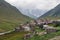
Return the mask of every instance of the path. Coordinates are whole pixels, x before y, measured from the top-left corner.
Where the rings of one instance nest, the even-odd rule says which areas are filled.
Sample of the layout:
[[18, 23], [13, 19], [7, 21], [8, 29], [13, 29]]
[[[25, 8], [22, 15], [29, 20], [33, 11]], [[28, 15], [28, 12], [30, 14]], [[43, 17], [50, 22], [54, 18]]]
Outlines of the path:
[[7, 34], [12, 32], [16, 30], [11, 30], [13, 31], [9, 31], [1, 33], [0, 34], [1, 35]]

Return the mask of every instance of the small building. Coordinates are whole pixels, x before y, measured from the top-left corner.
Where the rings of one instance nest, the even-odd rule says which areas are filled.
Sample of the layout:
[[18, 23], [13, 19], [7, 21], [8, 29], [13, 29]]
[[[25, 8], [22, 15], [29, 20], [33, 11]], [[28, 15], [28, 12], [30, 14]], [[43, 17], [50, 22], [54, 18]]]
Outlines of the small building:
[[15, 31], [20, 32], [24, 30], [22, 27], [23, 24], [20, 24], [19, 26], [15, 28]]
[[44, 30], [48, 28], [50, 26], [46, 25], [43, 25], [43, 28]]
[[44, 21], [45, 25], [52, 24], [52, 20], [46, 19]]
[[23, 24], [15, 28], [15, 31], [19, 31], [17, 32], [24, 31], [31, 31], [32, 28], [31, 28], [29, 24]]
[[54, 27], [60, 26], [60, 21], [53, 21], [52, 24], [54, 24]]
[[47, 25], [43, 25], [43, 29], [48, 33], [50, 33], [57, 32], [57, 29], [51, 26]]
[[48, 33], [51, 33], [56, 32], [56, 29], [46, 29], [47, 34]]
[[23, 25], [22, 27], [24, 30], [25, 31], [30, 31], [31, 29], [29, 25], [30, 24], [25, 24], [27, 25]]
[[53, 33], [58, 31], [56, 29], [52, 27], [49, 27], [44, 30], [48, 33], [47, 34], [49, 33]]
[[34, 36], [30, 33], [24, 35], [24, 40], [26, 40]]
[[20, 27], [16, 27], [15, 30], [16, 31], [20, 31]]
[[41, 18], [40, 20], [36, 20], [38, 26], [39, 25], [43, 23], [43, 20]]
[[33, 20], [31, 20], [29, 24], [31, 26], [36, 26], [36, 22]]

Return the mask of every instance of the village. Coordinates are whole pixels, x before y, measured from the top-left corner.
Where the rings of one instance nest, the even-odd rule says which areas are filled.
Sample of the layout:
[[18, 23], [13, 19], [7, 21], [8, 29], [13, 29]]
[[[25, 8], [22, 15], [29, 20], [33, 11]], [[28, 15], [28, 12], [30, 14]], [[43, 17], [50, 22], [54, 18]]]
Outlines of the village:
[[[60, 26], [60, 20], [52, 20], [44, 19], [46, 20], [40, 19], [38, 20], [32, 20], [29, 22], [24, 23], [26, 24], [21, 24], [17, 27], [15, 29], [16, 33], [17, 32], [25, 31], [28, 32], [28, 33], [24, 35], [24, 39], [27, 39], [32, 37], [37, 34], [38, 35], [43, 35], [56, 32], [60, 31], [60, 30], [56, 29], [55, 27], [56, 27]], [[36, 27], [37, 28], [41, 30], [45, 30], [42, 32], [40, 32], [36, 31]], [[50, 26], [50, 24], [54, 25], [55, 26]]]
[[[43, 35], [52, 33], [60, 31], [60, 29], [59, 31], [56, 27], [60, 26], [60, 20], [52, 20], [44, 19], [46, 20], [40, 19], [38, 20], [32, 20], [29, 22], [23, 23], [25, 24], [20, 24], [11, 31], [6, 32], [2, 33], [0, 33], [0, 35], [3, 35], [8, 34], [12, 32], [26, 32], [28, 33], [24, 35], [23, 39], [25, 40], [30, 38], [34, 36], [35, 35]], [[53, 25], [55, 26], [50, 26]], [[44, 31], [39, 31], [42, 30]], [[39, 29], [39, 30], [38, 31], [38, 29]]]

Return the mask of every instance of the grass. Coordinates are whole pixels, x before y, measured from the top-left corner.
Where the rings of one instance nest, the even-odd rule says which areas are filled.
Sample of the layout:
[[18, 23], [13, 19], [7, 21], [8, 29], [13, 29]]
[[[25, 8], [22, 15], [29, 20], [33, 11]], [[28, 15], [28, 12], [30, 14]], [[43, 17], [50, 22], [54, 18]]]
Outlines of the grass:
[[[48, 40], [56, 36], [60, 36], [60, 31], [52, 33], [43, 35], [38, 36], [40, 35], [35, 35], [35, 36], [27, 40]], [[56, 30], [60, 30], [60, 26], [58, 27], [54, 27], [58, 29]], [[39, 29], [38, 28], [39, 32], [44, 31], [44, 30]], [[51, 24], [51, 26], [52, 26], [52, 25]]]
[[60, 35], [60, 31], [58, 32], [49, 34], [43, 35], [42, 36], [36, 35], [33, 37], [27, 40], [48, 40], [56, 36], [59, 36]]
[[40, 32], [44, 31], [45, 30], [40, 29], [37, 25], [35, 28], [35, 31]]
[[[20, 20], [16, 19], [15, 20], [13, 19], [14, 20], [10, 19], [12, 20], [1, 18], [0, 19], [0, 30], [1, 28], [0, 32], [2, 32], [12, 30], [20, 24], [22, 23], [22, 24], [27, 22], [28, 21], [32, 20], [31, 19], [25, 18]], [[27, 20], [27, 19], [28, 19], [29, 20]]]
[[[14, 32], [9, 34], [8, 34], [1, 36], [0, 35], [0, 40], [23, 40], [24, 33], [25, 34], [29, 32]], [[28, 40], [48, 40], [56, 36], [59, 36], [60, 35], [60, 31], [57, 32], [48, 34], [42, 35], [36, 35], [31, 38], [27, 39]], [[39, 31], [37, 32], [40, 32], [45, 31], [37, 28], [35, 29]]]
[[[3, 0], [4, 1], [0, 0], [0, 32], [3, 32], [12, 30], [19, 25], [19, 24], [24, 23], [31, 20], [33, 19], [22, 14], [21, 13], [17, 8], [11, 5]], [[25, 33], [26, 32], [14, 32], [9, 34], [1, 36], [0, 35], [0, 40], [21, 40], [21, 39]]]
[[[3, 30], [8, 31], [11, 30], [18, 25], [22, 23], [24, 23], [31, 20], [32, 18], [29, 17], [24, 15], [15, 7], [11, 5], [3, 0], [0, 0], [0, 29]], [[3, 32], [5, 31], [1, 31]]]
[[0, 35], [0, 40], [22, 40], [22, 39], [25, 33], [26, 34], [28, 32], [14, 32], [9, 34], [8, 34], [1, 36]]
[[[5, 21], [1, 20], [3, 21], [0, 21], [0, 29], [7, 31], [15, 29], [13, 28], [18, 24], [16, 24], [12, 22]], [[3, 30], [2, 32], [4, 32]], [[1, 32], [1, 31], [0, 30], [0, 32]]]
[[[24, 33], [25, 34], [29, 32], [14, 32], [12, 33], [0, 36], [0, 40], [23, 40]], [[37, 28], [35, 29], [39, 31], [39, 32], [43, 30]]]

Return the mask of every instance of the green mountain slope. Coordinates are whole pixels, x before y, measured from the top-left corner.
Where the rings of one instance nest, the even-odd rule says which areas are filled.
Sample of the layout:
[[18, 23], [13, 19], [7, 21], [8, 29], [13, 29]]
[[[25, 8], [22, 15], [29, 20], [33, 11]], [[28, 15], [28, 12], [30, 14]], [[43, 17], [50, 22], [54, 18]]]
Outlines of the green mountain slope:
[[58, 5], [54, 8], [46, 13], [39, 18], [50, 17], [59, 17], [60, 19], [60, 4]]
[[8, 3], [3, 0], [0, 0], [0, 31], [10, 30], [14, 28], [17, 24], [21, 23], [25, 23], [26, 21], [30, 21], [32, 19], [26, 16], [21, 14], [21, 12], [19, 12], [17, 8], [13, 6], [12, 6]]

